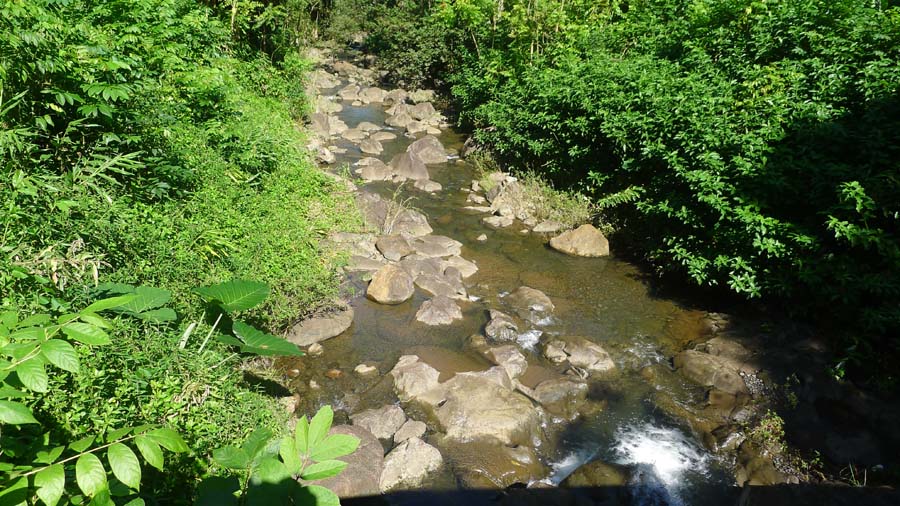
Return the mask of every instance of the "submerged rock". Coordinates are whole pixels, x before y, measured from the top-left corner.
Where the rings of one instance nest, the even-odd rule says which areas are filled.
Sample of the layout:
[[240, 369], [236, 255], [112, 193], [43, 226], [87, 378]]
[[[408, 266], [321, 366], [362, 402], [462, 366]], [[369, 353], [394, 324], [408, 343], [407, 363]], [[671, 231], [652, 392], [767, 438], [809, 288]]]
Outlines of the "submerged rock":
[[560, 223], [553, 221], [546, 220], [539, 223], [532, 228], [533, 232], [538, 233], [555, 233], [560, 231], [563, 227]]
[[517, 484], [526, 485], [547, 475], [547, 470], [538, 457], [534, 449], [529, 446], [508, 447], [494, 443], [470, 443], [460, 444], [445, 440], [435, 442], [454, 467], [464, 487], [474, 489], [503, 489]]
[[418, 438], [411, 438], [401, 443], [384, 458], [384, 467], [380, 479], [380, 488], [383, 493], [398, 488], [414, 488], [420, 486], [428, 475], [439, 469], [443, 462], [443, 458], [437, 449]]
[[591, 257], [609, 256], [609, 245], [608, 241], [601, 232], [588, 223], [573, 230], [565, 232], [551, 239], [550, 246], [557, 251], [576, 256]]
[[629, 484], [631, 472], [630, 469], [624, 466], [605, 462], [597, 460], [583, 465], [563, 481], [562, 486], [567, 487], [621, 487]]
[[435, 404], [442, 400], [442, 394], [439, 390], [439, 371], [424, 362], [420, 361], [419, 357], [414, 355], [403, 355], [391, 371], [394, 382], [394, 389], [401, 401], [407, 402], [412, 401], [422, 401], [428, 404]]
[[555, 306], [549, 297], [539, 290], [526, 286], [522, 286], [517, 289], [507, 296], [507, 300], [516, 310], [519, 315], [524, 318], [530, 316], [532, 311], [547, 313], [552, 312], [555, 308]]
[[395, 265], [385, 265], [376, 272], [371, 281], [367, 289], [367, 297], [379, 303], [386, 304], [399, 304], [409, 299], [414, 294], [414, 288], [413, 281], [407, 272]]
[[331, 314], [310, 318], [299, 323], [290, 329], [286, 337], [287, 340], [299, 346], [308, 346], [334, 337], [344, 332], [352, 325], [354, 314], [352, 307], [347, 306], [341, 310]]
[[426, 192], [431, 193], [437, 192], [442, 190], [442, 186], [441, 184], [431, 180], [417, 180], [414, 185], [415, 188]]
[[588, 392], [588, 385], [584, 382], [573, 378], [563, 377], [543, 381], [536, 386], [532, 392], [533, 397], [551, 414], [571, 420], [578, 416], [581, 406], [586, 400]]

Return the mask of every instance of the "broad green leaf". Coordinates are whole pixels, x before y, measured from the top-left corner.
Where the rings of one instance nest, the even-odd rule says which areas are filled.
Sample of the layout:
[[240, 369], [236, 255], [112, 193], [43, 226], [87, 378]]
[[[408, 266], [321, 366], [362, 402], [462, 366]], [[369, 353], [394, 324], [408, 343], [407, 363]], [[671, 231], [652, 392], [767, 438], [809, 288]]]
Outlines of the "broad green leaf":
[[102, 490], [107, 489], [107, 483], [106, 472], [100, 459], [92, 453], [87, 453], [82, 455], [77, 459], [75, 467], [76, 475], [76, 481], [80, 489], [88, 496], [93, 496]]
[[0, 399], [11, 398], [19, 398], [26, 397], [26, 393], [16, 389], [4, 384], [0, 384]]
[[164, 458], [163, 453], [159, 445], [145, 435], [137, 435], [134, 440], [135, 444], [147, 463], [161, 471], [163, 470], [164, 464]]
[[16, 325], [18, 317], [17, 313], [14, 311], [6, 311], [0, 314], [0, 324], [8, 328], [12, 328]]
[[43, 327], [25, 327], [11, 333], [9, 337], [14, 340], [36, 340], [45, 338], [47, 335], [47, 329]]
[[295, 474], [299, 473], [302, 465], [294, 437], [289, 435], [283, 438], [280, 444], [279, 453], [285, 466], [291, 474]]
[[216, 340], [225, 344], [239, 347], [243, 347], [245, 344], [233, 336], [223, 335], [216, 336]]
[[79, 318], [84, 322], [89, 324], [100, 328], [107, 329], [112, 328], [112, 325], [105, 319], [95, 314], [81, 314]]
[[318, 445], [324, 440], [331, 426], [333, 419], [333, 411], [330, 405], [326, 405], [320, 408], [310, 422], [308, 438], [308, 452], [313, 453]]
[[182, 438], [176, 431], [166, 428], [159, 428], [147, 432], [146, 435], [152, 440], [163, 447], [175, 453], [187, 452], [189, 450]]
[[351, 454], [357, 449], [360, 443], [359, 439], [353, 436], [344, 434], [335, 434], [327, 437], [321, 444], [316, 446], [310, 454], [310, 458], [316, 461], [324, 461]]
[[218, 464], [226, 468], [240, 470], [246, 469], [249, 465], [250, 459], [246, 452], [243, 449], [232, 446], [226, 446], [213, 450], [213, 460]]
[[17, 402], [0, 400], [0, 423], [13, 425], [36, 424], [39, 422], [33, 417], [31, 410], [23, 404]]
[[37, 314], [28, 317], [21, 321], [16, 325], [16, 328], [22, 328], [34, 326], [41, 326], [51, 321], [51, 318], [49, 314]]
[[106, 434], [105, 437], [106, 442], [113, 442], [117, 440], [130, 433], [134, 429], [130, 427], [125, 427], [118, 429], [114, 430]]
[[325, 460], [308, 466], [304, 469], [301, 475], [302, 479], [311, 481], [329, 478], [337, 475], [347, 467], [347, 463], [339, 460]]
[[309, 426], [309, 422], [305, 414], [297, 421], [295, 428], [295, 438], [296, 448], [301, 455], [307, 455], [309, 446], [308, 443]]
[[140, 486], [141, 474], [141, 469], [139, 461], [133, 451], [127, 446], [121, 443], [114, 443], [107, 449], [107, 458], [114, 476], [119, 479], [122, 483], [133, 489], [138, 490]]
[[[304, 506], [340, 506], [340, 502], [338, 496], [328, 488], [316, 485], [309, 485], [302, 488], [297, 496], [302, 500], [298, 503]], [[303, 500], [307, 497], [307, 494], [312, 497], [312, 502], [308, 503]]]
[[266, 428], [258, 428], [248, 436], [248, 437], [242, 445], [242, 449], [247, 455], [250, 460], [253, 460], [266, 446], [273, 437], [272, 431]]
[[89, 506], [115, 506], [115, 504], [111, 497], [110, 489], [108, 487], [104, 487], [96, 492], [96, 493], [88, 505]]
[[218, 302], [222, 310], [229, 312], [246, 310], [254, 307], [263, 302], [268, 295], [269, 289], [265, 283], [236, 279], [211, 286], [198, 287], [193, 290], [208, 302]]
[[265, 333], [251, 326], [238, 321], [234, 321], [232, 328], [235, 334], [244, 342], [246, 346], [242, 347], [242, 351], [252, 351], [257, 354], [262, 355], [282, 355], [301, 356], [305, 354], [295, 345], [282, 338]]
[[55, 464], [44, 469], [35, 474], [34, 483], [38, 497], [48, 506], [55, 506], [59, 501], [64, 493], [65, 481], [65, 473], [62, 464]]
[[136, 314], [136, 316], [146, 321], [159, 323], [163, 322], [174, 321], [177, 319], [177, 314], [174, 309], [168, 308], [161, 308], [147, 311]]
[[124, 506], [145, 506], [145, 501], [141, 498], [135, 498], [128, 502], [123, 505]]
[[63, 340], [57, 339], [51, 339], [41, 344], [41, 350], [44, 356], [50, 363], [66, 371], [73, 372], [77, 372], [79, 368], [79, 362], [77, 354], [71, 344]]
[[16, 366], [15, 371], [19, 379], [26, 388], [36, 392], [47, 392], [49, 388], [49, 378], [45, 370], [43, 359], [39, 357], [35, 357], [25, 361]]
[[61, 315], [57, 318], [57, 322], [59, 325], [63, 325], [76, 319], [79, 318], [79, 315], [74, 313], [69, 313]]
[[68, 447], [77, 453], [83, 452], [91, 446], [95, 440], [95, 436], [89, 436], [84, 438], [83, 438], [69, 444]]
[[28, 477], [21, 477], [5, 483], [0, 488], [0, 506], [26, 506], [31, 495], [29, 492], [29, 481]]
[[35, 462], [45, 464], [51, 464], [55, 462], [62, 454], [66, 447], [64, 446], [57, 446], [47, 451], [39, 451], [36, 453]]
[[82, 315], [101, 312], [102, 311], [123, 306], [123, 305], [131, 303], [137, 296], [136, 294], [127, 294], [103, 299], [94, 302], [81, 311]]
[[277, 484], [284, 480], [291, 478], [291, 473], [282, 462], [273, 457], [265, 457], [259, 461], [253, 473], [251, 478], [255, 484], [264, 483]]
[[81, 322], [71, 322], [63, 327], [63, 332], [69, 337], [84, 344], [93, 345], [105, 345], [111, 342], [109, 336], [101, 329], [95, 326]]
[[134, 288], [133, 297], [130, 301], [111, 308], [113, 311], [136, 314], [158, 308], [171, 301], [171, 292], [167, 290], [148, 286], [139, 286]]

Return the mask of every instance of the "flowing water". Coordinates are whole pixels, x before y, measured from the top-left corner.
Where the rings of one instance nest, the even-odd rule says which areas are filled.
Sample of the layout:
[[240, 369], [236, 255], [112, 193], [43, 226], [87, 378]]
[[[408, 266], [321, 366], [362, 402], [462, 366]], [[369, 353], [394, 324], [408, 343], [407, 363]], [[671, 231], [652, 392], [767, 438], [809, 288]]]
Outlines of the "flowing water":
[[[346, 333], [324, 342], [324, 355], [281, 364], [295, 376], [292, 385], [300, 403], [298, 411], [309, 413], [324, 403], [351, 412], [397, 402], [388, 373], [402, 354], [415, 354], [443, 364], [441, 382], [454, 372], [485, 369], [492, 364], [465, 346], [468, 336], [482, 332], [489, 308], [507, 311], [504, 296], [524, 284], [545, 292], [557, 307], [553, 314], [522, 330], [518, 340], [530, 363], [522, 382], [531, 386], [556, 367], [541, 356], [539, 343], [553, 336], [583, 336], [605, 347], [622, 371], [615, 379], [592, 382], [590, 397], [605, 402], [604, 410], [566, 425], [554, 438], [537, 449], [548, 471], [542, 482], [558, 484], [585, 462], [596, 459], [637, 468], [629, 484], [635, 504], [716, 504], [733, 481], [728, 467], [705, 450], [682, 421], [663, 414], [653, 401], [662, 393], [683, 404], [699, 399], [703, 392], [672, 375], [648, 380], [639, 372], [648, 366], [668, 371], [668, 358], [702, 334], [703, 312], [689, 309], [653, 294], [640, 268], [615, 258], [577, 258], [549, 250], [545, 237], [523, 232], [520, 223], [496, 231], [480, 223], [484, 215], [463, 210], [475, 170], [467, 163], [453, 158], [449, 163], [428, 166], [432, 179], [442, 184], [443, 190], [431, 195], [403, 185], [401, 198], [412, 197], [411, 206], [426, 214], [435, 233], [463, 242], [462, 256], [478, 265], [480, 271], [466, 280], [471, 302], [461, 304], [465, 318], [451, 325], [430, 327], [416, 321], [415, 312], [427, 296], [418, 290], [411, 300], [395, 306], [381, 305], [364, 298], [365, 280], [354, 274], [348, 282], [355, 314], [353, 326]], [[364, 120], [383, 126], [386, 115], [381, 104], [355, 107], [344, 101], [344, 109], [336, 115], [352, 128]], [[426, 485], [430, 488], [451, 489], [458, 486], [452, 465], [444, 465], [442, 473]], [[355, 163], [364, 156], [354, 144], [340, 139], [336, 145], [348, 149], [332, 167]], [[386, 162], [412, 142], [397, 131], [398, 140], [383, 142], [386, 151], [377, 157]], [[377, 182], [362, 188], [391, 199], [398, 185]], [[460, 150], [463, 138], [449, 128], [439, 138], [445, 147]], [[378, 377], [365, 379], [353, 373], [354, 366], [364, 362], [378, 367]], [[481, 233], [489, 237], [484, 243], [476, 240]]]

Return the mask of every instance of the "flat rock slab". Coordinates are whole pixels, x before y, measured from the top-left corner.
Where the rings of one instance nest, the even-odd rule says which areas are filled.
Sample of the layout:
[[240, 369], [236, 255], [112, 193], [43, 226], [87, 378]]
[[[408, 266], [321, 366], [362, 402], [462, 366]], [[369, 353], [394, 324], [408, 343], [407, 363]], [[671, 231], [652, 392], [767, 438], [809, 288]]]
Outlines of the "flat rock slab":
[[396, 405], [388, 405], [380, 408], [367, 410], [351, 415], [350, 418], [354, 426], [361, 426], [370, 432], [376, 437], [380, 439], [390, 439], [403, 425], [408, 420], [402, 408]]
[[432, 299], [424, 302], [416, 313], [416, 320], [429, 325], [448, 325], [452, 323], [456, 320], [461, 320], [463, 317], [460, 307], [451, 299], [445, 296], [436, 296]]
[[354, 314], [352, 307], [347, 306], [341, 310], [331, 314], [307, 319], [301, 322], [290, 329], [286, 337], [288, 341], [299, 346], [308, 346], [337, 336], [344, 332], [352, 325]]

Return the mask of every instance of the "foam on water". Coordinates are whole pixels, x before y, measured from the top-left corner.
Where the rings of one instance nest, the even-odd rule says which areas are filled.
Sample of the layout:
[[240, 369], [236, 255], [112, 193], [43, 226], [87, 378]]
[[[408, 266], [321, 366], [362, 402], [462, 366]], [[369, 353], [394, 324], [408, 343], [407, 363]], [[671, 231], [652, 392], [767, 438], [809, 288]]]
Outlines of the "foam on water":
[[540, 338], [544, 332], [534, 329], [525, 332], [517, 336], [517, 340], [518, 344], [524, 348], [529, 350], [534, 351], [536, 346], [540, 341]]
[[[637, 466], [640, 471], [637, 475], [638, 479], [634, 484], [639, 488], [653, 489], [663, 487], [668, 497], [666, 503], [676, 505], [682, 504], [679, 492], [685, 485], [685, 479], [691, 476], [709, 476], [708, 457], [697, 445], [678, 429], [658, 426], [650, 423], [636, 425], [629, 425], [619, 428], [616, 433], [616, 441], [614, 448], [618, 463]], [[660, 494], [653, 494], [658, 498]]]

